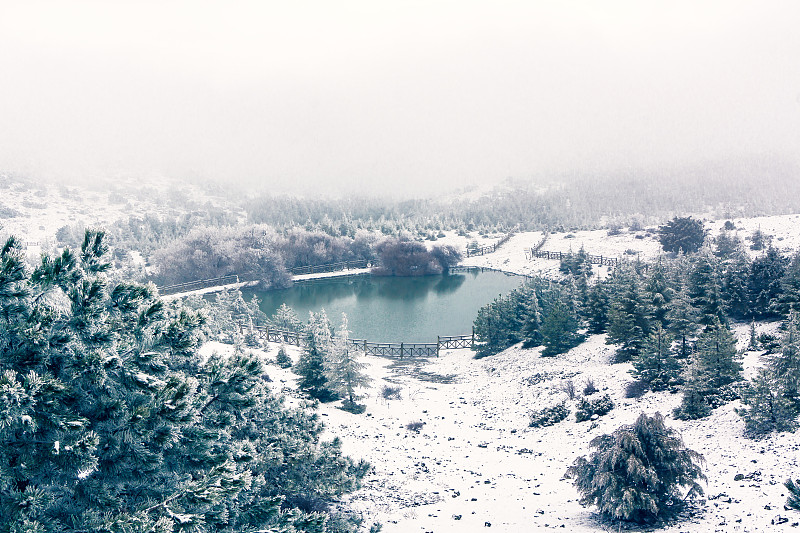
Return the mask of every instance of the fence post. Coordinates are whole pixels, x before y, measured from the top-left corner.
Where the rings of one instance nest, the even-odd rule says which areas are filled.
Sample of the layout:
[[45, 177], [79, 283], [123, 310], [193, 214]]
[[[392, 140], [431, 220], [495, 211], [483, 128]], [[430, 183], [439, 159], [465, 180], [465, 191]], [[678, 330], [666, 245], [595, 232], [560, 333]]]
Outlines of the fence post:
[[403, 342], [401, 342], [400, 345], [400, 357], [403, 358]]
[[473, 324], [472, 328], [471, 343], [471, 349], [474, 349], [475, 345], [475, 328]]
[[441, 336], [437, 335], [437, 341], [436, 354], [437, 358], [439, 356], [440, 346], [440, 337]]

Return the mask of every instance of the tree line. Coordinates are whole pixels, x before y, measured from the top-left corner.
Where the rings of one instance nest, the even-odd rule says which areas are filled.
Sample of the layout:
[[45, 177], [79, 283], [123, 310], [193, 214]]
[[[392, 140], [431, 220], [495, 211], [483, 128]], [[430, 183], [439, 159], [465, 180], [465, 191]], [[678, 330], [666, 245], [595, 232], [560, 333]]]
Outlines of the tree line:
[[[607, 343], [617, 345], [616, 361], [631, 361], [634, 375], [653, 391], [666, 390], [683, 392], [682, 404], [675, 413], [679, 418], [699, 418], [726, 402], [740, 397], [745, 406], [742, 413], [749, 436], [758, 436], [773, 431], [794, 430], [800, 410], [800, 370], [798, 322], [800, 307], [800, 251], [786, 258], [771, 246], [752, 260], [739, 240], [724, 229], [714, 240], [695, 253], [663, 256], [649, 264], [633, 261], [620, 263], [606, 279], [591, 282], [592, 269], [581, 253], [566, 257], [562, 265], [563, 279], [557, 282], [538, 277], [481, 308], [474, 322], [478, 357], [493, 354], [521, 341], [525, 347], [543, 346], [542, 356], [562, 354], [580, 342], [584, 334], [607, 334]], [[771, 351], [766, 366], [751, 383], [743, 383], [740, 358], [730, 324], [734, 321], [783, 320], [779, 339], [756, 335], [753, 323], [751, 348]]]

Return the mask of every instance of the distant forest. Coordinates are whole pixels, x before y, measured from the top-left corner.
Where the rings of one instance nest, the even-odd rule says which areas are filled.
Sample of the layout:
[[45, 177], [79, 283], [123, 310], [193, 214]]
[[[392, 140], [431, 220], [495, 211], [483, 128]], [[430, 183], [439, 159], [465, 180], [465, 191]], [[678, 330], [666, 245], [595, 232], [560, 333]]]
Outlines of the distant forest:
[[[138, 251], [158, 270], [157, 281], [174, 283], [233, 273], [233, 265], [247, 264], [256, 256], [267, 261], [255, 270], [272, 273], [276, 283], [285, 277], [283, 271], [295, 266], [376, 257], [374, 248], [383, 238], [402, 236], [406, 239], [436, 241], [446, 231], [457, 231], [460, 235], [483, 236], [516, 230], [568, 230], [623, 227], [639, 228], [663, 223], [672, 217], [688, 214], [718, 218], [731, 218], [800, 212], [800, 167], [794, 164], [750, 159], [732, 163], [641, 171], [627, 171], [601, 176], [586, 174], [556, 177], [539, 183], [510, 180], [483, 195], [455, 194], [451, 197], [397, 200], [348, 196], [336, 199], [322, 199], [264, 195], [253, 197], [236, 188], [225, 191], [217, 185], [205, 185], [206, 192], [217, 196], [222, 202], [200, 204], [178, 189], [161, 200], [166, 210], [117, 222], [107, 230], [112, 244], [120, 261], [130, 251]], [[56, 235], [59, 244], [76, 246], [83, 236], [83, 226], [63, 226]], [[231, 252], [232, 242], [247, 243], [252, 252]], [[116, 191], [115, 197], [124, 198], [124, 191]], [[177, 258], [187, 263], [179, 268]]]

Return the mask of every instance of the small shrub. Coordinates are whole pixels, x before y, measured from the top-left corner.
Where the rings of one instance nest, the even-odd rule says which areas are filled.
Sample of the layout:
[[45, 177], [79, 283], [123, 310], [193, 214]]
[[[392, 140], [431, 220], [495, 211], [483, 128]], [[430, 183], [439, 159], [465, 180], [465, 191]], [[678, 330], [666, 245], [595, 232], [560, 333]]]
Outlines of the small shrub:
[[626, 384], [625, 388], [624, 393], [625, 398], [639, 398], [643, 396], [648, 390], [648, 385], [646, 381], [641, 380], [637, 380]]
[[731, 231], [736, 229], [736, 228], [733, 222], [729, 220], [727, 220], [724, 224], [723, 228], [727, 231]]
[[613, 236], [618, 235], [621, 233], [621, 228], [619, 225], [613, 224], [615, 225], [610, 225], [607, 231], [607, 235], [609, 236]]
[[624, 254], [629, 255], [637, 255], [638, 253], [637, 251], [629, 248], [624, 251]]
[[279, 367], [284, 369], [292, 367], [292, 361], [290, 357], [289, 357], [287, 353], [284, 345], [281, 345], [276, 356], [276, 363]]
[[587, 378], [585, 386], [583, 390], [583, 394], [584, 396], [588, 396], [600, 391], [596, 388], [596, 387], [592, 379], [591, 378]]
[[384, 385], [381, 389], [380, 393], [381, 397], [387, 400], [400, 400], [402, 397], [401, 392], [402, 388], [398, 386], [394, 386]]
[[609, 395], [607, 394], [594, 400], [581, 399], [576, 410], [576, 422], [582, 422], [591, 419], [594, 415], [601, 416], [608, 413], [614, 408], [614, 404]]
[[244, 342], [246, 346], [253, 348], [258, 348], [262, 345], [258, 335], [254, 332], [247, 332], [244, 337]]
[[412, 421], [408, 423], [407, 423], [405, 427], [409, 430], [414, 432], [419, 433], [422, 428], [425, 424], [425, 422], [419, 421]]
[[576, 396], [576, 391], [574, 382], [571, 380], [567, 380], [561, 383], [561, 390], [566, 393], [570, 400], [574, 400]]
[[569, 411], [565, 404], [561, 403], [551, 407], [547, 407], [540, 410], [535, 411], [530, 414], [530, 418], [529, 427], [544, 427], [553, 425], [567, 418]]
[[768, 354], [779, 352], [781, 349], [781, 341], [779, 336], [767, 333], [760, 333], [757, 337], [758, 346]]
[[345, 399], [342, 403], [341, 410], [354, 414], [361, 414], [365, 412], [367, 406], [353, 402], [352, 403], [349, 399]]

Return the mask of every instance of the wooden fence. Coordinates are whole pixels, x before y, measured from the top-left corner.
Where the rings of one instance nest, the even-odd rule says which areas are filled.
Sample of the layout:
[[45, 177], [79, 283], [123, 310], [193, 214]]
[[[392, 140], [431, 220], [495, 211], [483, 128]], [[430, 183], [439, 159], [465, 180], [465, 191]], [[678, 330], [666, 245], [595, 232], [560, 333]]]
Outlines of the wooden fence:
[[[558, 252], [538, 250], [532, 248], [527, 250], [526, 251], [526, 258], [530, 260], [535, 257], [539, 258], [563, 260], [571, 256], [574, 257], [577, 255], [573, 252]], [[592, 264], [607, 266], [616, 266], [619, 262], [618, 258], [599, 255], [589, 255], [586, 256], [589, 262]]]
[[233, 274], [214, 278], [206, 279], [159, 287], [158, 289], [161, 296], [178, 293], [187, 292], [213, 287], [239, 283], [240, 281], [238, 275]]
[[[437, 336], [437, 343], [386, 343], [370, 342], [364, 339], [349, 339], [352, 345], [363, 349], [365, 355], [396, 357], [413, 357], [438, 356], [441, 349], [473, 348], [475, 340], [473, 327], [473, 333], [469, 335], [447, 336]], [[298, 346], [303, 346], [303, 334], [297, 331], [265, 326], [250, 325], [243, 322], [239, 322], [241, 333], [254, 333], [262, 340], [269, 342], [283, 343]]]
[[507, 242], [513, 236], [515, 232], [513, 231], [508, 233], [496, 243], [490, 245], [480, 246], [480, 247], [471, 249], [468, 247], [465, 254], [466, 257], [481, 256], [490, 253], [494, 252], [501, 246]]

